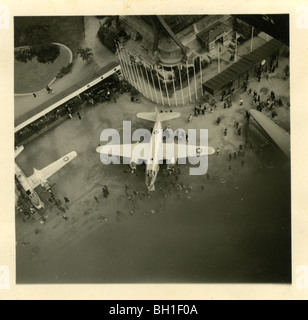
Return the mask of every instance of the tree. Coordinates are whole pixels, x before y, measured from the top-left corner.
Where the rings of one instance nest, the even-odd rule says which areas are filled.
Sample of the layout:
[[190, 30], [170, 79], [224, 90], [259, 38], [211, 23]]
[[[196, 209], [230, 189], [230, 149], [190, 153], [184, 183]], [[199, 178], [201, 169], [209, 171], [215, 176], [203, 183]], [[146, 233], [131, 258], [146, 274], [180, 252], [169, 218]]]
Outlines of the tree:
[[24, 49], [15, 55], [15, 57], [18, 61], [25, 62], [31, 60], [36, 56], [39, 63], [52, 63], [58, 58], [60, 54], [60, 50], [59, 46], [53, 45], [52, 42], [52, 37], [50, 27], [49, 25], [40, 24], [36, 24], [28, 27], [20, 37], [20, 44], [30, 47], [28, 49]]
[[33, 51], [37, 53], [44, 49], [48, 48], [52, 41], [51, 31], [50, 30], [50, 25], [36, 24], [32, 25], [25, 29], [25, 31], [22, 35], [20, 39], [20, 43], [24, 45], [30, 46]]
[[82, 59], [83, 60], [87, 62], [88, 64], [93, 58], [93, 54], [92, 49], [91, 49], [87, 47], [88, 48], [79, 48], [78, 47], [77, 52]]

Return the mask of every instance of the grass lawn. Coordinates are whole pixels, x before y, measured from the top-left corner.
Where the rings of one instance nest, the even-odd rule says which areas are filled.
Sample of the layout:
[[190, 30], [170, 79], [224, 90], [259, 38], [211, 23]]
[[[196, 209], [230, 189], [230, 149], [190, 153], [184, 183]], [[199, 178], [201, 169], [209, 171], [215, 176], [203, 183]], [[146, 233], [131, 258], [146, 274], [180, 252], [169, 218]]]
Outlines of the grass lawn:
[[21, 45], [19, 41], [20, 37], [23, 33], [24, 29], [34, 24], [46, 24], [51, 26], [52, 42], [58, 42], [63, 44], [69, 47], [72, 51], [75, 59], [77, 55], [77, 49], [79, 48], [85, 37], [84, 26], [84, 20], [82, 16], [46, 16], [48, 17], [40, 16], [36, 16], [32, 17], [29, 16], [25, 17], [14, 17], [14, 46], [17, 47]]
[[54, 63], [39, 63], [36, 58], [26, 63], [19, 62], [15, 60], [14, 63], [14, 93], [29, 93], [38, 91], [42, 89], [53, 80], [59, 71], [62, 67], [67, 66], [70, 60], [70, 55], [69, 51], [61, 46], [60, 49], [60, 55]]

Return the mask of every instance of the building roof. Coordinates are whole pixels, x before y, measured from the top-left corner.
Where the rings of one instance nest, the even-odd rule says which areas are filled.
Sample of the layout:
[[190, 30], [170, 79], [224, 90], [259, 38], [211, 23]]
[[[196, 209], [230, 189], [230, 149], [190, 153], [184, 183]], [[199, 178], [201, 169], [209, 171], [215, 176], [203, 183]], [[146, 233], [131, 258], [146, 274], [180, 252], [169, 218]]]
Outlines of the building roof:
[[203, 41], [210, 43], [214, 41], [220, 36], [221, 36], [225, 33], [230, 32], [228, 31], [232, 30], [232, 27], [226, 25], [223, 23], [219, 22], [209, 28], [205, 29], [199, 33], [198, 32], [197, 37]]
[[182, 31], [186, 28], [190, 26], [204, 18], [204, 15], [164, 15], [162, 16], [166, 22], [175, 34], [176, 34]]
[[256, 64], [269, 57], [273, 53], [283, 46], [281, 42], [275, 39], [272, 39], [263, 45], [252, 52], [248, 54], [227, 69], [203, 84], [203, 88], [212, 94], [219, 90], [229, 83], [230, 81], [238, 78], [245, 73], [252, 69]]

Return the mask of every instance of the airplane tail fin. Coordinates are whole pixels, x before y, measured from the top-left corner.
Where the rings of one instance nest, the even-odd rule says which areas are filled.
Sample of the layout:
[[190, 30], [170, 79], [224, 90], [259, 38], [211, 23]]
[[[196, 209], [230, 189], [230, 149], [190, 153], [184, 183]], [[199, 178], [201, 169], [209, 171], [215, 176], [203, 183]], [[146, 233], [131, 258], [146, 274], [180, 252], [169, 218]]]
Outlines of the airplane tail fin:
[[155, 122], [158, 121], [162, 122], [164, 121], [168, 121], [180, 117], [180, 113], [176, 112], [168, 112], [163, 113], [162, 111], [160, 114], [158, 110], [155, 106], [155, 112], [139, 113], [137, 115], [138, 118], [146, 120]]
[[15, 158], [25, 149], [23, 148], [25, 147], [21, 146], [16, 149], [15, 150]]

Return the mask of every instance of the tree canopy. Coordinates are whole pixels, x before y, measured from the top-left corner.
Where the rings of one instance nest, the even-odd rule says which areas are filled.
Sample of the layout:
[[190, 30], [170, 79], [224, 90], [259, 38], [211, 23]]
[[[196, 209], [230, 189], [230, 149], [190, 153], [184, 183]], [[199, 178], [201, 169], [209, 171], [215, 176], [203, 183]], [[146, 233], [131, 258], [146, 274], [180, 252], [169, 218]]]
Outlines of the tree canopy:
[[53, 45], [52, 42], [52, 37], [50, 27], [49, 25], [41, 24], [35, 24], [26, 28], [23, 33], [20, 37], [20, 43], [25, 46], [29, 46], [29, 49], [24, 49], [16, 51], [15, 57], [18, 61], [25, 62], [32, 60], [35, 56], [39, 62], [44, 63], [53, 63], [57, 59], [60, 54], [60, 50], [59, 46]]

